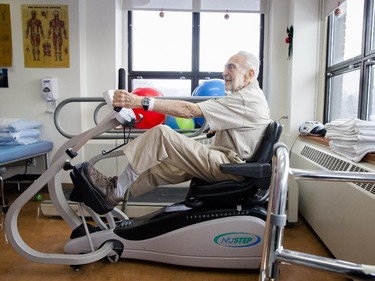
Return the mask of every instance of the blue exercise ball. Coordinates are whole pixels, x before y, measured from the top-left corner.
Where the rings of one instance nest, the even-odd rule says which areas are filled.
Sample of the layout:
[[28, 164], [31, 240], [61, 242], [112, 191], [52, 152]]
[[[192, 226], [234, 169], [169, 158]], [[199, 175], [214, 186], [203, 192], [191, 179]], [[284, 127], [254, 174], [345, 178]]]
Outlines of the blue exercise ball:
[[[210, 79], [212, 80], [207, 80], [198, 85], [194, 90], [192, 94], [192, 96], [223, 96], [225, 95], [225, 91], [224, 80], [220, 79]], [[204, 122], [204, 118], [202, 117], [198, 117], [200, 118], [195, 118], [195, 122], [197, 126], [198, 127], [202, 126]]]
[[194, 90], [192, 94], [192, 96], [224, 96], [225, 94], [224, 80], [220, 79], [210, 79], [212, 80], [207, 80], [198, 85]]

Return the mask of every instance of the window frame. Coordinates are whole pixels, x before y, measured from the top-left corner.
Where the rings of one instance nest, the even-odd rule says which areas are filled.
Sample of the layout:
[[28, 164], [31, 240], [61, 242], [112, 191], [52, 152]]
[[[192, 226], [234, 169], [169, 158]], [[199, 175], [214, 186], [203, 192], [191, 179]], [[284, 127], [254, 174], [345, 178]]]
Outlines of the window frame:
[[[215, 79], [222, 79], [222, 72], [204, 72], [199, 71], [199, 59], [200, 33], [199, 29], [200, 21], [200, 13], [192, 12], [192, 67], [191, 71], [134, 71], [132, 63], [133, 43], [132, 39], [133, 33], [132, 27], [133, 19], [132, 21], [133, 16], [132, 11], [128, 11], [128, 63], [128, 87], [129, 91], [132, 91], [132, 84], [133, 79], [138, 79], [141, 77], [144, 79], [191, 79], [191, 92], [198, 86], [200, 80]], [[263, 83], [263, 72], [264, 50], [264, 14], [259, 12], [260, 20], [260, 39], [259, 54], [258, 54], [260, 63], [258, 80], [261, 87]]]
[[369, 108], [369, 97], [370, 93], [369, 84], [370, 66], [375, 63], [375, 45], [373, 50], [370, 50], [371, 27], [375, 29], [375, 25], [372, 21], [372, 11], [375, 11], [375, 0], [364, 0], [364, 17], [362, 35], [362, 45], [361, 54], [336, 64], [329, 66], [332, 55], [331, 44], [333, 36], [333, 28], [332, 17], [334, 17], [333, 13], [328, 17], [327, 30], [327, 41], [326, 72], [325, 87], [324, 110], [324, 114], [323, 118], [324, 124], [334, 120], [330, 120], [330, 105], [332, 97], [331, 92], [331, 82], [334, 77], [359, 69], [360, 73], [360, 77], [357, 118], [364, 120], [368, 120]]

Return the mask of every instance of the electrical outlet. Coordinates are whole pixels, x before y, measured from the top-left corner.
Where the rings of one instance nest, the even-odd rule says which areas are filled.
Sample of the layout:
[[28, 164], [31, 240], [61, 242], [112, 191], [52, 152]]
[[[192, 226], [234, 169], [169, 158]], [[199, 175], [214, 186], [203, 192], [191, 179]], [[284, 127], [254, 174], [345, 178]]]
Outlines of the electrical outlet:
[[36, 163], [35, 158], [28, 158], [26, 161], [26, 165], [30, 167], [35, 167], [36, 165]]

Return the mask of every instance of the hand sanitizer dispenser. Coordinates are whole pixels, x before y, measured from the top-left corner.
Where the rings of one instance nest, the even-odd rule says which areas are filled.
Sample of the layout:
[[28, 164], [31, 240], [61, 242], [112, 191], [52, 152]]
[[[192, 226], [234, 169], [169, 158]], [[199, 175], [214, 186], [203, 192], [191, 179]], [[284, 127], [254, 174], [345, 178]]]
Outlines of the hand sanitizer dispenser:
[[42, 95], [45, 100], [50, 101], [57, 100], [58, 98], [58, 81], [57, 77], [50, 77], [46, 78], [43, 78], [42, 81]]
[[54, 112], [55, 109], [57, 104], [58, 94], [58, 81], [57, 77], [48, 77], [42, 79], [42, 96], [47, 102], [47, 112]]

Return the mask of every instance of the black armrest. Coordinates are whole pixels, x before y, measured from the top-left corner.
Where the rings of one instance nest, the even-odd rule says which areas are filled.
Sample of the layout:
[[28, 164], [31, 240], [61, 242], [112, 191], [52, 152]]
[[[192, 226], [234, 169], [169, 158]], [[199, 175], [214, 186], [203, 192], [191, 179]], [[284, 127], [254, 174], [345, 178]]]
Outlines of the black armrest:
[[240, 175], [242, 176], [254, 178], [263, 178], [270, 177], [271, 175], [271, 165], [267, 163], [231, 163], [229, 164], [221, 164], [220, 167], [222, 172], [228, 174]]

